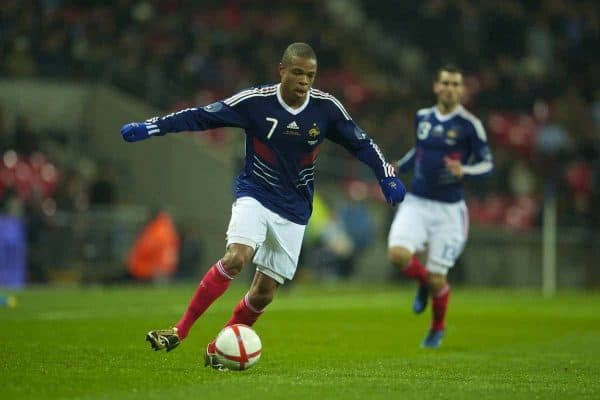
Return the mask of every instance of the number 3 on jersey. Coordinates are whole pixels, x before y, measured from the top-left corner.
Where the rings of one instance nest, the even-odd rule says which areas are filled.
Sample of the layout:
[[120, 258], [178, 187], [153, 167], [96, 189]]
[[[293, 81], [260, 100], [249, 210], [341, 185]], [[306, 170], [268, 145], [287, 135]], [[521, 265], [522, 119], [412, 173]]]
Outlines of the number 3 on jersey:
[[278, 120], [274, 118], [268, 117], [265, 118], [265, 119], [272, 124], [272, 125], [266, 137], [268, 139], [270, 139], [274, 132], [278, 124]]
[[432, 125], [428, 122], [420, 122], [418, 126], [417, 131], [417, 135], [418, 139], [423, 140], [427, 138]]

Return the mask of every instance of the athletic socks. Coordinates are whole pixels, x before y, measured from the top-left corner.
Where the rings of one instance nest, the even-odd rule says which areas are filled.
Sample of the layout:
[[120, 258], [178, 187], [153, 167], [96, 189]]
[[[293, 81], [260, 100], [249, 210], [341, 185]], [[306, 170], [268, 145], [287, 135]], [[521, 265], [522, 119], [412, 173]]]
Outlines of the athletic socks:
[[239, 302], [234, 310], [233, 314], [231, 318], [225, 326], [229, 326], [235, 324], [244, 324], [250, 326], [252, 326], [261, 315], [264, 311], [264, 309], [260, 310], [251, 305], [249, 301], [249, 297], [248, 292]]
[[432, 303], [433, 318], [431, 328], [434, 330], [443, 330], [445, 327], [445, 317], [448, 304], [449, 300], [450, 291], [450, 287], [447, 283], [437, 294], [432, 296]]
[[422, 286], [428, 286], [427, 277], [427, 271], [425, 267], [424, 267], [416, 256], [413, 256], [410, 263], [404, 268], [401, 271], [407, 278], [417, 279]]
[[185, 312], [180, 320], [175, 326], [178, 330], [179, 339], [184, 339], [188, 334], [190, 329], [195, 322], [217, 298], [221, 296], [226, 291], [234, 277], [224, 266], [221, 259], [207, 271], [196, 290]]

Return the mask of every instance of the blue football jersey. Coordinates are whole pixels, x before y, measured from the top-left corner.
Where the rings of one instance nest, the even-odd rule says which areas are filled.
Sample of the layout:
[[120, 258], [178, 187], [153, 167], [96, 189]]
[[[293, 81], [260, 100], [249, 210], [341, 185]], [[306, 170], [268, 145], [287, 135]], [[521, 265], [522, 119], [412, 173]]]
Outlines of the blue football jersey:
[[465, 178], [490, 175], [493, 169], [493, 159], [487, 140], [485, 130], [479, 119], [460, 106], [450, 114], [443, 115], [434, 107], [422, 109], [417, 112], [415, 120], [415, 145], [398, 163], [400, 171], [405, 172], [413, 168], [413, 177], [411, 185], [411, 192], [417, 196], [439, 201], [452, 203], [464, 199], [464, 192], [462, 180], [452, 175], [443, 162], [445, 157], [461, 161]]
[[326, 139], [340, 144], [371, 168], [379, 179], [395, 175], [393, 166], [386, 162], [379, 148], [353, 120], [343, 106], [334, 96], [312, 88], [303, 105], [295, 109], [288, 106], [282, 99], [278, 83], [245, 90], [225, 99], [203, 107], [186, 109], [163, 117], [156, 117], [146, 121], [152, 135], [161, 135], [169, 132], [196, 131], [222, 127], [240, 127], [246, 132], [246, 154], [244, 170], [236, 177], [235, 197], [252, 196], [268, 209], [293, 222], [305, 225], [311, 215], [316, 162], [320, 144]]

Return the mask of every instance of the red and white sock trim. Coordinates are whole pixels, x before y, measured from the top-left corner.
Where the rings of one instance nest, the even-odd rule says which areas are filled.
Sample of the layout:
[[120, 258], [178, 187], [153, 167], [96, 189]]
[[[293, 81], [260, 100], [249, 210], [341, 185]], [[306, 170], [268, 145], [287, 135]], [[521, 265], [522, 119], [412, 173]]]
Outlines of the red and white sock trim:
[[445, 296], [450, 290], [450, 286], [451, 285], [447, 284], [434, 296], [437, 298]]
[[245, 306], [253, 312], [257, 314], [260, 314], [264, 312], [264, 309], [260, 310], [256, 309], [255, 307], [250, 304], [249, 297], [249, 293], [246, 293], [246, 294], [243, 299], [244, 303]]
[[218, 272], [223, 276], [231, 280], [232, 280], [236, 277], [231, 275], [230, 274], [225, 268], [222, 263], [222, 260], [220, 260], [215, 264]]

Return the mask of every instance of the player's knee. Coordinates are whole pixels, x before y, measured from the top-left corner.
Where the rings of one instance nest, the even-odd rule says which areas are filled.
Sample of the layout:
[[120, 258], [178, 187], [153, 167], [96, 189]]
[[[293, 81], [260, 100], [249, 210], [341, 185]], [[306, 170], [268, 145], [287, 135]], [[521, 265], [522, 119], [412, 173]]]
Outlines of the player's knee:
[[233, 276], [238, 275], [246, 264], [247, 264], [251, 261], [254, 251], [252, 247], [243, 245], [236, 244], [232, 244], [227, 250], [222, 260], [223, 265], [226, 270]]
[[434, 294], [438, 292], [445, 287], [447, 283], [447, 279], [446, 275], [439, 274], [435, 273], [429, 273], [428, 276], [428, 283]]
[[401, 268], [406, 267], [410, 262], [413, 254], [407, 249], [399, 246], [395, 246], [388, 248], [388, 258], [391, 263]]

